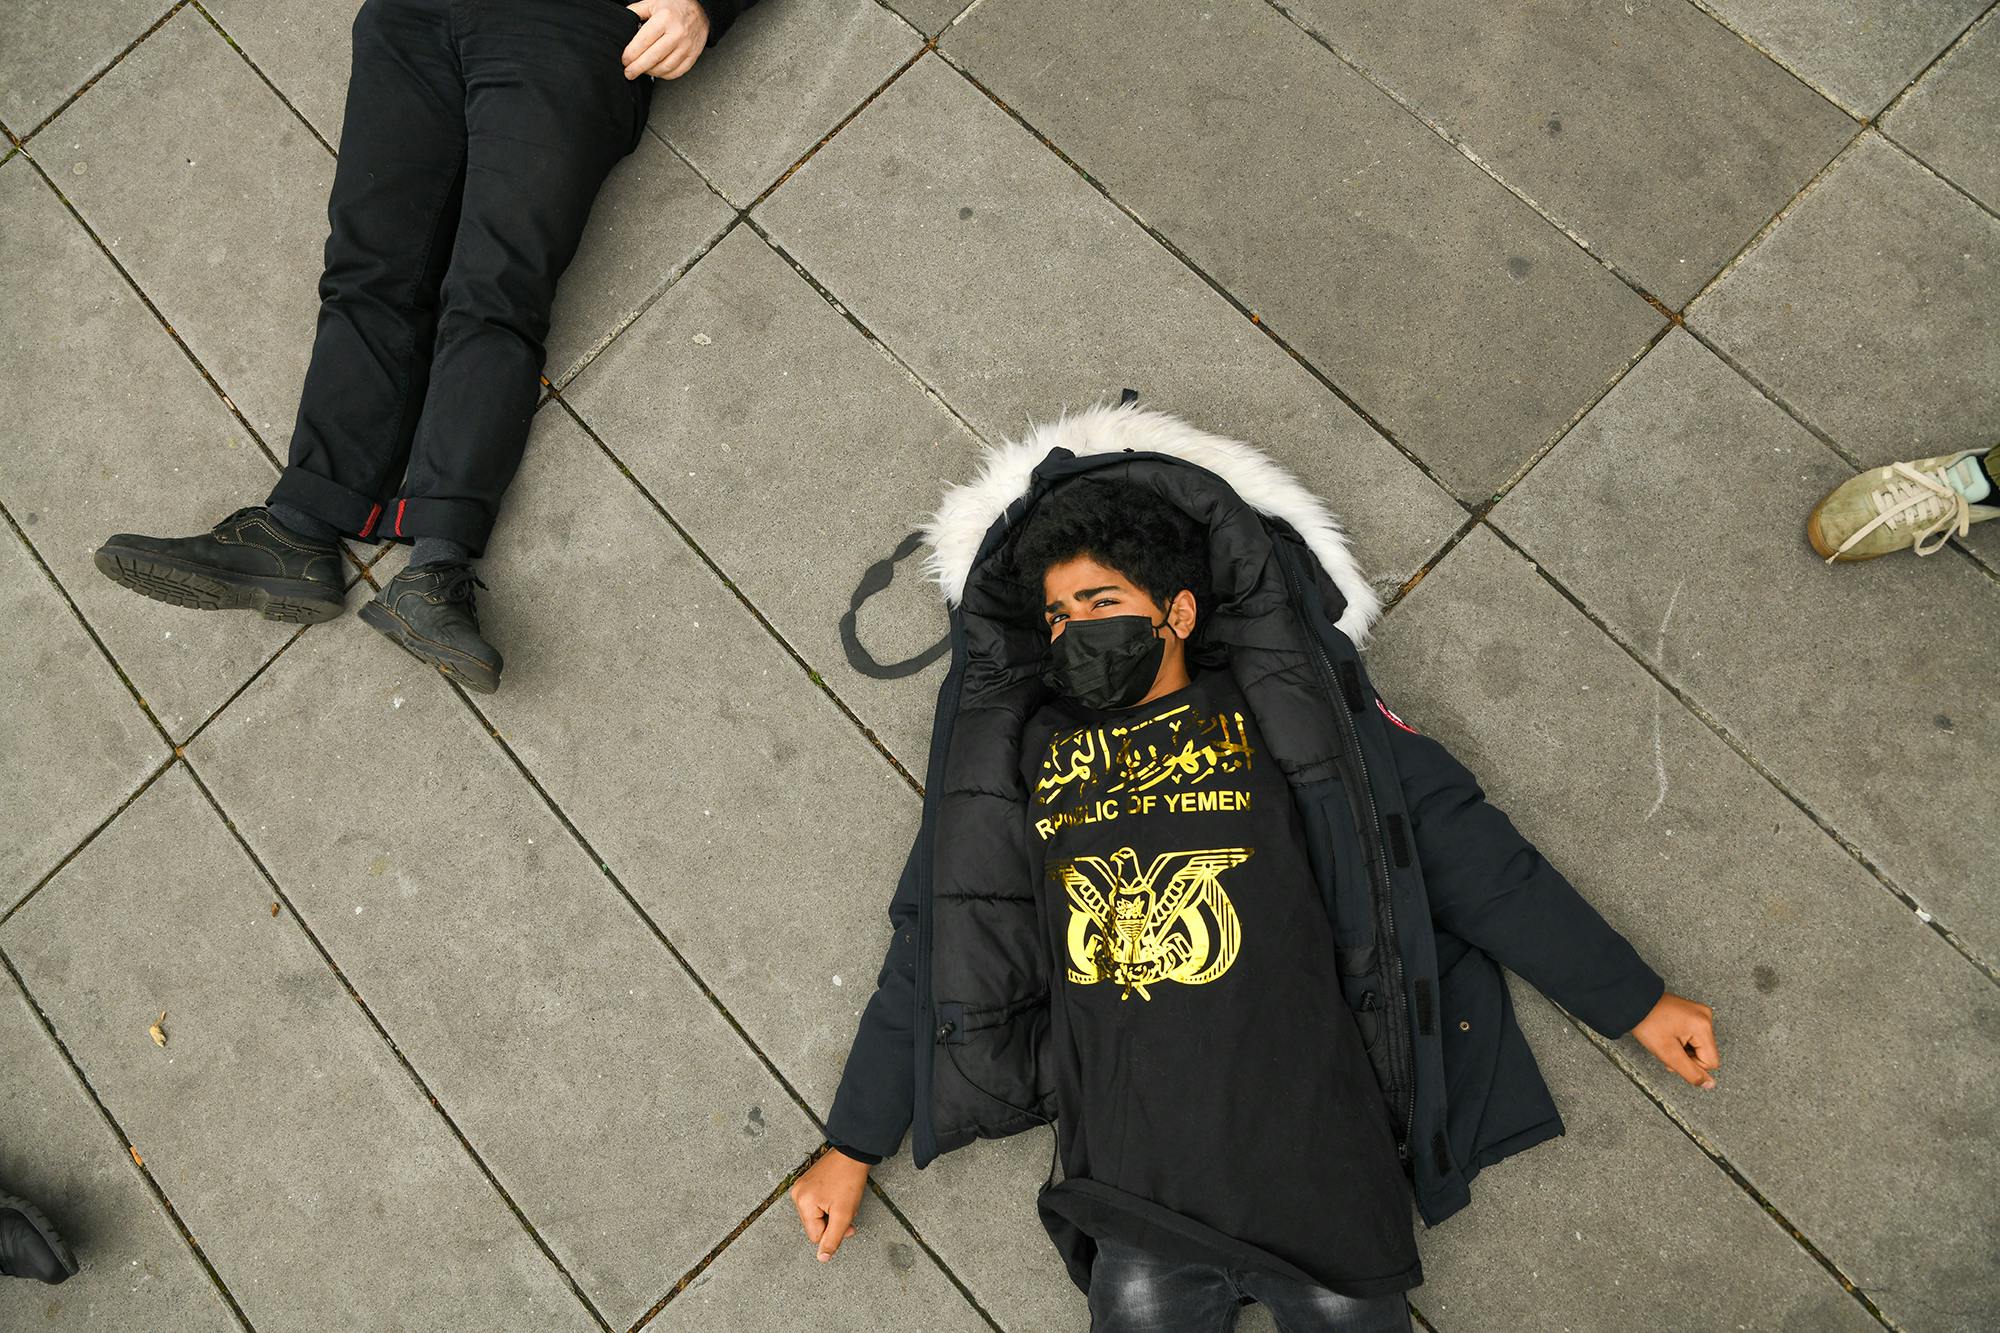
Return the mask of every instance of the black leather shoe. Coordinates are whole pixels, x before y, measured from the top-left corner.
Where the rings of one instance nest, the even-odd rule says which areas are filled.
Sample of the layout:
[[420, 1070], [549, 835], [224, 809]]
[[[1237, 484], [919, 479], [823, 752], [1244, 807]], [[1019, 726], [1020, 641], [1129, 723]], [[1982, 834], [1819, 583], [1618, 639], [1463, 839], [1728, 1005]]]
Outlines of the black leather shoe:
[[78, 1271], [79, 1263], [48, 1220], [31, 1203], [16, 1197], [0, 1195], [0, 1276], [29, 1278], [50, 1284], [60, 1283]]
[[486, 587], [466, 564], [439, 563], [406, 568], [395, 576], [358, 612], [361, 619], [416, 656], [477, 693], [495, 692], [503, 665], [502, 655], [480, 636], [473, 586]]
[[152, 599], [205, 610], [242, 609], [259, 611], [265, 619], [293, 623], [319, 623], [339, 613], [343, 606], [342, 559], [337, 543], [318, 541], [290, 532], [262, 507], [248, 507], [231, 514], [207, 533], [188, 538], [160, 538], [131, 534], [115, 534], [95, 554], [96, 568], [120, 584]]

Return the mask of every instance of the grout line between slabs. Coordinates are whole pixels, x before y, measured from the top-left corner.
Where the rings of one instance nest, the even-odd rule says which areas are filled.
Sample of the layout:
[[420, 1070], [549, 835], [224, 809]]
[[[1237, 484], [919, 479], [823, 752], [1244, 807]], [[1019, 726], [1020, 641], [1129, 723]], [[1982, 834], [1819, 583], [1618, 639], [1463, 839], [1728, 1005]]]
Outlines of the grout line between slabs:
[[201, 16], [285, 108], [293, 114], [312, 138], [337, 160], [338, 152], [305, 115], [249, 55], [236, 40], [203, 5], [200, 0], [183, 0]]
[[1984, 22], [1990, 19], [2000, 7], [2000, 0], [1996, 0], [1976, 16], [1927, 63], [1906, 84], [1870, 121], [1879, 128], [1882, 121], [1899, 109], [1911, 98], [1917, 86], [1949, 58], [1970, 42], [1973, 32]]
[[189, 757], [182, 754], [180, 761], [224, 828], [336, 978], [345, 993], [362, 1012], [409, 1079], [446, 1126], [458, 1144], [591, 1317], [605, 1333], [612, 1333], [610, 1324], [509, 1193], [376, 1014], [351, 981], [220, 802]]
[[1616, 1043], [1603, 1039], [1553, 1001], [1549, 1001], [1566, 1022], [1594, 1045], [1647, 1099], [1762, 1210], [1766, 1216], [1843, 1287], [1869, 1315], [1895, 1333], [1903, 1333], [1903, 1327], [1892, 1319], [1778, 1208], [1749, 1179], [1728, 1157], [1664, 1099], [1653, 1091]]
[[170, 754], [129, 793], [120, 800], [113, 810], [94, 826], [17, 900], [0, 912], [0, 927], [23, 909], [72, 862], [80, 855], [172, 766], [175, 756]]
[[[1863, 127], [1883, 114], [1878, 111], [1873, 117], [1850, 110], [1833, 93], [1817, 84], [1787, 60], [1766, 47], [1755, 37], [1726, 18], [1713, 7], [1715, 0], [1686, 0], [1690, 5], [1743, 42], [1802, 86]], [[1909, 82], [1913, 83], [1929, 69], [1928, 65]]]
[[630, 484], [681, 539], [723, 587], [807, 676], [813, 685], [861, 732], [862, 736], [913, 791], [923, 794], [920, 782], [839, 695], [718, 564], [566, 399], [552, 395], [563, 411], [606, 456]]
[[[1812, 421], [1800, 410], [1696, 326], [1690, 324], [1684, 326], [1688, 334], [1770, 403], [1859, 473], [1866, 470], [1859, 457]], [[1959, 540], [1953, 540], [1947, 545], [1990, 578], [2000, 581], [2000, 574], [1979, 554]]]
[[137, 297], [204, 380], [275, 470], [282, 472], [283, 466], [267, 443], [185, 340], [83, 215], [80, 210], [63, 192], [32, 152], [24, 146], [21, 154], [93, 243], [119, 276]]
[[708, 254], [721, 245], [743, 220], [743, 213], [739, 212], [722, 225], [714, 235], [700, 245], [682, 262], [670, 271], [654, 290], [648, 293], [635, 308], [620, 318], [613, 328], [582, 354], [576, 362], [554, 380], [543, 377], [546, 394], [556, 394], [569, 387], [621, 337], [672, 290], [680, 284]]
[[1050, 139], [942, 50], [939, 58], [1079, 176], [1080, 178], [1177, 261], [1237, 311], [1403, 457], [1463, 508], [1471, 508], [1431, 467], [1400, 440], [1396, 433], [1359, 403], [1217, 279], [1208, 273], [1161, 231], [1143, 219], [1110, 193], [1109, 189]]
[[[769, 238], [749, 215], [770, 196], [921, 59], [926, 52], [934, 49], [934, 41], [926, 37], [915, 52], [896, 68], [798, 158], [746, 204], [739, 207], [715, 181], [677, 145], [648, 122], [646, 131], [705, 184], [735, 214], [713, 238], [696, 252], [605, 337], [556, 381], [543, 380], [553, 394], [574, 383], [586, 368], [607, 351], [611, 345], [732, 232], [738, 224], [747, 224], [768, 242]], [[876, 0], [883, 9], [889, 9], [884, 0]]]
[[867, 1186], [887, 1213], [898, 1221], [959, 1291], [978, 1314], [997, 1330], [1002, 1330], [1003, 1326], [953, 1270], [944, 1257], [923, 1235], [913, 1220], [889, 1194], [884, 1186], [871, 1175]]
[[[505, 738], [458, 682], [440, 677], [458, 695], [472, 719], [514, 767], [634, 915], [651, 934], [791, 1101], [823, 1136], [825, 1126], [806, 1099], [762, 1049], [739, 1020], [617, 874]], [[749, 1217], [686, 1276], [692, 1276], [715, 1257], [726, 1244], [771, 1203], [769, 1197]], [[639, 1322], [644, 1322], [658, 1312], [658, 1305]]]
[[[4, 502], [0, 502], [0, 516], [38, 569], [63, 601], [79, 625], [160, 738], [172, 750], [174, 745], [171, 734], [146, 702], [143, 695], [116, 659], [62, 582], [47, 563]], [[53, 870], [36, 883], [27, 895], [7, 909], [0, 922], [13, 914], [57, 872]], [[82, 843], [63, 856], [57, 867], [57, 871], [82, 849]], [[171, 761], [170, 755], [168, 760], [140, 785], [140, 790], [151, 783]], [[84, 844], [93, 839], [111, 820], [107, 819], [85, 836]], [[119, 807], [120, 811], [139, 793], [135, 791]]]
[[1718, 289], [1725, 280], [1815, 191], [1824, 185], [1841, 163], [1854, 153], [1867, 136], [1867, 128], [1863, 127], [1810, 178], [1756, 231], [1737, 253], [1724, 263], [1682, 307], [1679, 317], [1683, 323], [1697, 305]]
[[1539, 463], [1553, 453], [1586, 416], [1607, 398], [1681, 322], [1677, 316], [1655, 331], [1641, 348], [1632, 355], [1624, 366], [1618, 368], [1598, 392], [1574, 412], [1549, 441], [1531, 453], [1508, 479], [1497, 488], [1488, 499], [1471, 508], [1475, 517], [1483, 519], [1498, 503], [1519, 486]]
[[1332, 39], [1307, 20], [1294, 12], [1287, 0], [1266, 0], [1267, 4], [1314, 43], [1319, 46], [1534, 213], [1627, 288], [1664, 314], [1672, 308], [1575, 228], [1501, 174], [1500, 168], [1488, 162], [1468, 141], [1429, 116], [1416, 102], [1392, 86], [1390, 82], [1332, 43]]
[[648, 1308], [630, 1327], [627, 1333], [639, 1333], [700, 1276], [720, 1255], [731, 1244], [748, 1229], [783, 1196], [814, 1158], [810, 1153], [806, 1160], [786, 1174], [773, 1191], [757, 1204], [739, 1221], [701, 1258], [669, 1288], [666, 1294]]
[[[682, 1277], [626, 1333], [639, 1333], [699, 1277], [720, 1255], [724, 1249], [746, 1231], [781, 1198], [785, 1197], [796, 1180], [830, 1149], [822, 1148], [814, 1150], [780, 1181], [778, 1186]], [[984, 1308], [904, 1215], [884, 1194], [878, 1182], [871, 1178], [867, 1186], [917, 1244], [936, 1264], [978, 1314], [998, 1333], [1004, 1333], [1002, 1327]]]
[[[164, 27], [190, 0], [175, 0], [162, 14], [108, 60], [104, 66], [93, 74], [65, 98], [51, 111], [25, 133], [18, 136], [15, 141], [23, 147], [32, 139], [43, 131], [157, 31]], [[10, 129], [9, 136], [15, 137]]]
[[0, 949], [0, 964], [18, 987], [23, 998], [103, 1121], [123, 1146], [132, 1165], [160, 1208], [241, 1327], [255, 1333], [255, 1328], [185, 1223], [131, 1139], [86, 1076], [80, 1064], [56, 1030], [51, 1020], [4, 949]]
[[1872, 127], [1880, 138], [1961, 197], [1979, 211], [1996, 220], [2000, 220], [2000, 211], [1974, 195], [1951, 177], [1927, 161], [1881, 126]]
[[1886, 891], [1993, 984], [2000, 985], [2000, 972], [1927, 911], [1866, 853], [1753, 753], [1724, 723], [1665, 674], [1664, 664], [1656, 666], [1534, 557], [1524, 545], [1489, 520], [1482, 520], [1487, 529], [1530, 564], [1542, 579], [1624, 652], [1772, 787], [1819, 828]]
[[879, 336], [809, 270], [802, 262], [755, 219], [746, 217], [746, 225], [835, 311], [873, 347], [905, 373], [936, 404], [945, 411], [974, 439], [985, 445], [996, 443], [897, 351]]
[[1849, 109], [1831, 92], [1814, 81], [1787, 59], [1777, 54], [1745, 29], [1738, 26], [1713, 7], [1713, 0], [1686, 0], [1694, 7], [1820, 97], [1849, 117], [1863, 124], [1870, 118]]
[[216, 719], [255, 684], [305, 633], [311, 626], [302, 624], [267, 658], [261, 663], [224, 699], [213, 708], [175, 747], [177, 755], [196, 741]]

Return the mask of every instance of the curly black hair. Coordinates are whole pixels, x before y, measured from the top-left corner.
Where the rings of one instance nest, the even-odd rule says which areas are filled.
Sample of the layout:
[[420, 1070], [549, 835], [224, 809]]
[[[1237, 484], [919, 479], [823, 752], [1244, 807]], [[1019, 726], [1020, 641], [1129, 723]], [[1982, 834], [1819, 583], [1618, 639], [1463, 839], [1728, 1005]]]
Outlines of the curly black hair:
[[1180, 590], [1193, 591], [1198, 608], [1207, 610], [1207, 533], [1191, 515], [1145, 487], [1133, 483], [1080, 477], [1054, 488], [1030, 513], [1015, 547], [1014, 561], [1017, 574], [1040, 606], [1044, 576], [1051, 567], [1082, 555], [1090, 558], [1122, 574], [1164, 608]]

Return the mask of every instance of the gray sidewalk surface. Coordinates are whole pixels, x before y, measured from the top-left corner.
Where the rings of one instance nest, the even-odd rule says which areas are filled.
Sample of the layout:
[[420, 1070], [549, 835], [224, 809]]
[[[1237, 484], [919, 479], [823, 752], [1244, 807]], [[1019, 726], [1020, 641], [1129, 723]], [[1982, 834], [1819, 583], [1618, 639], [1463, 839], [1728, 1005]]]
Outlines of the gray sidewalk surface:
[[[836, 628], [852, 587], [995, 441], [1121, 390], [1269, 450], [1332, 501], [1390, 607], [1369, 656], [1391, 706], [1458, 752], [1496, 800], [1681, 992], [1714, 1004], [1724, 1059], [1716, 1092], [1687, 1088], [1630, 1041], [1606, 1044], [1520, 984], [1514, 996], [1569, 1133], [1481, 1175], [1469, 1210], [1419, 1237], [1427, 1276], [1411, 1303], [1430, 1330], [1983, 1330], [2000, 1326], [2000, 523], [1936, 553], [1828, 569], [1803, 541], [1806, 511], [1857, 467], [2000, 442], [2000, 21], [1983, 0], [977, 0], [765, 0], [684, 80], [659, 86], [649, 135], [611, 179], [562, 293], [532, 445], [488, 561], [482, 611], [509, 664], [500, 694], [469, 698], [347, 616], [306, 630], [141, 601], [96, 574], [90, 552], [112, 531], [194, 532], [265, 493], [283, 455], [308, 355], [355, 0], [0, 0], [0, 608], [0, 1187], [40, 1198], [78, 1244], [84, 1271], [61, 1288], [0, 1281], [0, 1330], [1078, 1330], [1087, 1317], [1032, 1212], [1047, 1136], [976, 1145], [921, 1172], [889, 1162], [836, 1262], [815, 1264], [784, 1192], [811, 1154], [888, 933], [883, 913], [912, 831], [939, 667], [886, 683], [850, 666]], [[945, 615], [912, 566], [860, 618], [878, 658], [921, 650]], [[353, 605], [404, 558], [355, 546]]]

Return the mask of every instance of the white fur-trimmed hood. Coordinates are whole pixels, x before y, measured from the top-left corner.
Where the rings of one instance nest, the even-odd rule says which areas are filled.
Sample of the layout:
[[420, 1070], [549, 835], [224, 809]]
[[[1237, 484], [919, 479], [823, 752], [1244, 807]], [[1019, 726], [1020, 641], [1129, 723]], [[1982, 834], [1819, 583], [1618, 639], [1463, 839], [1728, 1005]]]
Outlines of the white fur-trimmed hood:
[[926, 569], [953, 605], [959, 601], [982, 539], [1011, 503], [1028, 491], [1033, 471], [1053, 448], [1063, 448], [1078, 456], [1133, 450], [1173, 456], [1204, 468], [1225, 480], [1241, 499], [1263, 514], [1285, 520], [1305, 541], [1347, 602], [1337, 627], [1355, 644], [1361, 645], [1380, 612], [1380, 600], [1360, 570], [1340, 522], [1326, 505], [1286, 469], [1250, 444], [1207, 433], [1166, 412], [1129, 405], [1096, 405], [1032, 427], [1024, 438], [987, 450], [976, 479], [947, 489], [937, 513], [920, 530], [927, 546]]

